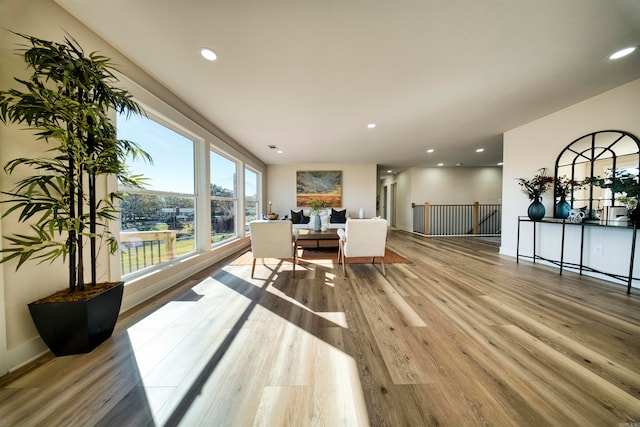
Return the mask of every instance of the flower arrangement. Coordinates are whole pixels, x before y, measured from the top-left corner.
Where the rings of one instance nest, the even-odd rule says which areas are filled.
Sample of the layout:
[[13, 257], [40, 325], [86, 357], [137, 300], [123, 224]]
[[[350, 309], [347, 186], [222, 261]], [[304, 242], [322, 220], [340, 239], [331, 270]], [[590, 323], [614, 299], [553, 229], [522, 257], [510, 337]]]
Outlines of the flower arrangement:
[[553, 182], [553, 178], [546, 175], [546, 168], [540, 168], [532, 179], [518, 178], [518, 182], [522, 190], [531, 201], [536, 200], [540, 198], [542, 194], [549, 190]]
[[310, 211], [312, 215], [318, 215], [320, 211], [329, 207], [330, 207], [330, 205], [324, 201], [319, 199], [311, 199], [309, 203]]
[[582, 187], [582, 183], [571, 179], [566, 177], [564, 174], [563, 176], [556, 179], [554, 184], [555, 186], [555, 194], [562, 199], [566, 198], [570, 193], [571, 195], [573, 189], [579, 189]]

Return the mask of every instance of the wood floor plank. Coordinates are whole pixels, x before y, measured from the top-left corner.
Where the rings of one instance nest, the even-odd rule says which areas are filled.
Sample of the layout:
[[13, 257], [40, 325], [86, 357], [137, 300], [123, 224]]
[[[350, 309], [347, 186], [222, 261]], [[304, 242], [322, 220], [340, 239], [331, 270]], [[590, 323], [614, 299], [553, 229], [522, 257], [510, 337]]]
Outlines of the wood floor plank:
[[275, 386], [271, 385], [264, 388], [254, 422], [252, 426], [259, 427], [283, 426], [308, 425], [312, 417], [312, 404], [313, 396], [308, 386], [303, 385]]
[[416, 348], [420, 348], [420, 343], [416, 343], [409, 327], [405, 326], [406, 322], [403, 315], [389, 299], [382, 288], [377, 284], [378, 277], [365, 277], [352, 274], [350, 279], [353, 283], [359, 299], [363, 304], [364, 312], [384, 361], [394, 383], [399, 384], [414, 384], [432, 382], [437, 371], [428, 358], [416, 357]]
[[[502, 424], [512, 419], [514, 425], [522, 424], [543, 418], [534, 408], [524, 403], [530, 401], [536, 403], [536, 408], [541, 408], [546, 417], [550, 416], [550, 407], [541, 399], [536, 399], [535, 393], [530, 399], [522, 400], [521, 396], [531, 394], [528, 388], [517, 376], [510, 377], [510, 367], [516, 372], [523, 367], [517, 363], [513, 364], [508, 352], [504, 352], [491, 336], [484, 335], [485, 328], [471, 328], [475, 320], [462, 317], [451, 324], [452, 317], [449, 307], [436, 298], [431, 302], [424, 300], [420, 306], [428, 307], [431, 314], [430, 324], [435, 327], [419, 329], [424, 343], [429, 343], [429, 351], [436, 360], [440, 361], [444, 382], [454, 389], [448, 393], [465, 397], [455, 406], [461, 411], [465, 411], [468, 417], [481, 425], [491, 418], [493, 424], [501, 424], [495, 421], [503, 418]], [[468, 402], [484, 402], [480, 407], [468, 404]], [[483, 384], [479, 392], [477, 384]], [[516, 422], [518, 418], [522, 418], [522, 422]]]
[[89, 354], [56, 358], [48, 355], [0, 379], [0, 427], [93, 425], [100, 426], [267, 426], [461, 426], [622, 425], [640, 422], [640, 288], [627, 295], [623, 286], [540, 265], [499, 255], [498, 246], [472, 238], [432, 238], [391, 230], [387, 246], [412, 262], [387, 265], [387, 276], [382, 276], [379, 265], [348, 264], [346, 277], [334, 264], [297, 265], [294, 277], [291, 264], [257, 265], [253, 279], [250, 265], [230, 265], [231, 258], [213, 266], [120, 317], [113, 337]]
[[[176, 421], [183, 425], [203, 426], [208, 425], [244, 425], [248, 416], [252, 420], [258, 409], [262, 391], [266, 384], [266, 379], [262, 374], [269, 371], [271, 366], [271, 356], [277, 343], [278, 333], [261, 332], [240, 329], [229, 349], [215, 368], [199, 378], [195, 390], [191, 384], [191, 391], [180, 390], [179, 394], [183, 396], [179, 406], [173, 409], [170, 404], [159, 416], [160, 424], [175, 425]], [[260, 343], [260, 348], [252, 346], [256, 343]]]

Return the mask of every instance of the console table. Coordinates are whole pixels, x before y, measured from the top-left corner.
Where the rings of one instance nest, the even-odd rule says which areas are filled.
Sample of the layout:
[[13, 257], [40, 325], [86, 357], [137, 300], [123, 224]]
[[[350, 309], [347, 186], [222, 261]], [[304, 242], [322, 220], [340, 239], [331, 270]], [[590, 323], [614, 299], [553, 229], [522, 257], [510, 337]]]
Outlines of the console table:
[[[532, 220], [527, 217], [519, 216], [518, 221], [517, 235], [516, 262], [518, 263], [520, 257], [531, 258], [535, 264], [537, 258], [559, 266], [560, 270], [559, 274], [562, 275], [563, 267], [577, 269], [581, 276], [583, 271], [587, 271], [602, 274], [623, 281], [627, 283], [627, 294], [630, 294], [633, 279], [639, 280], [633, 277], [633, 271], [635, 255], [637, 229], [637, 225], [629, 226], [615, 226], [604, 224], [588, 222], [584, 221], [580, 223], [567, 222], [566, 220], [550, 218], [545, 218], [536, 221]], [[601, 271], [588, 266], [584, 265], [583, 261], [584, 255], [584, 231], [586, 227], [614, 227], [618, 229], [627, 229], [632, 231], [629, 273], [627, 276]], [[556, 260], [548, 259], [536, 254], [536, 225], [539, 224], [554, 224], [562, 227], [560, 260]], [[564, 260], [565, 238], [565, 230], [566, 226], [574, 226], [581, 227], [580, 236], [580, 260], [578, 264], [566, 262]], [[520, 239], [521, 223], [528, 222], [533, 223], [533, 255], [520, 255]]]

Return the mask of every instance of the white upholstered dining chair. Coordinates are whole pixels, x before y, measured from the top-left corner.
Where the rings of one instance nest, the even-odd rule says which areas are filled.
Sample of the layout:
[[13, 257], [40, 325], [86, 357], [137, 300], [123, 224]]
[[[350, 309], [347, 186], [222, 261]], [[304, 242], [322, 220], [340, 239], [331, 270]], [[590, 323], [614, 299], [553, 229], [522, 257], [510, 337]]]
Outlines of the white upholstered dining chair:
[[278, 221], [255, 220], [249, 223], [251, 237], [251, 247], [253, 258], [251, 273], [251, 277], [254, 277], [255, 266], [257, 258], [293, 258], [293, 275], [295, 275], [295, 268], [297, 261], [297, 252], [296, 248], [297, 230], [293, 230], [291, 221], [286, 220]]
[[381, 259], [382, 274], [386, 276], [384, 260], [387, 232], [387, 223], [386, 219], [374, 218], [372, 219], [349, 219], [347, 220], [345, 229], [338, 229], [338, 233], [340, 237], [338, 257], [343, 269], [343, 274], [346, 274], [345, 258], [354, 257], [371, 257], [372, 264], [375, 260], [375, 256]]

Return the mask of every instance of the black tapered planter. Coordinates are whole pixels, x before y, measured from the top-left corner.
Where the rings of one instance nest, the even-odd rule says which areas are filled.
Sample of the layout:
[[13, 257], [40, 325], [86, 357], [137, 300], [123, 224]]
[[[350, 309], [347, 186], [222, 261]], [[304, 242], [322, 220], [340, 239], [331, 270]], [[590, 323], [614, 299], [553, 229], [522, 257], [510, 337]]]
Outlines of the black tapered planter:
[[32, 303], [28, 305], [34, 323], [42, 339], [56, 356], [88, 353], [112, 335], [121, 305], [124, 287], [124, 282], [120, 282], [107, 290], [85, 301], [78, 301], [43, 303]]
[[636, 226], [640, 226], [640, 206], [638, 206], [632, 210], [629, 216], [630, 220], [630, 224], [635, 224]]

